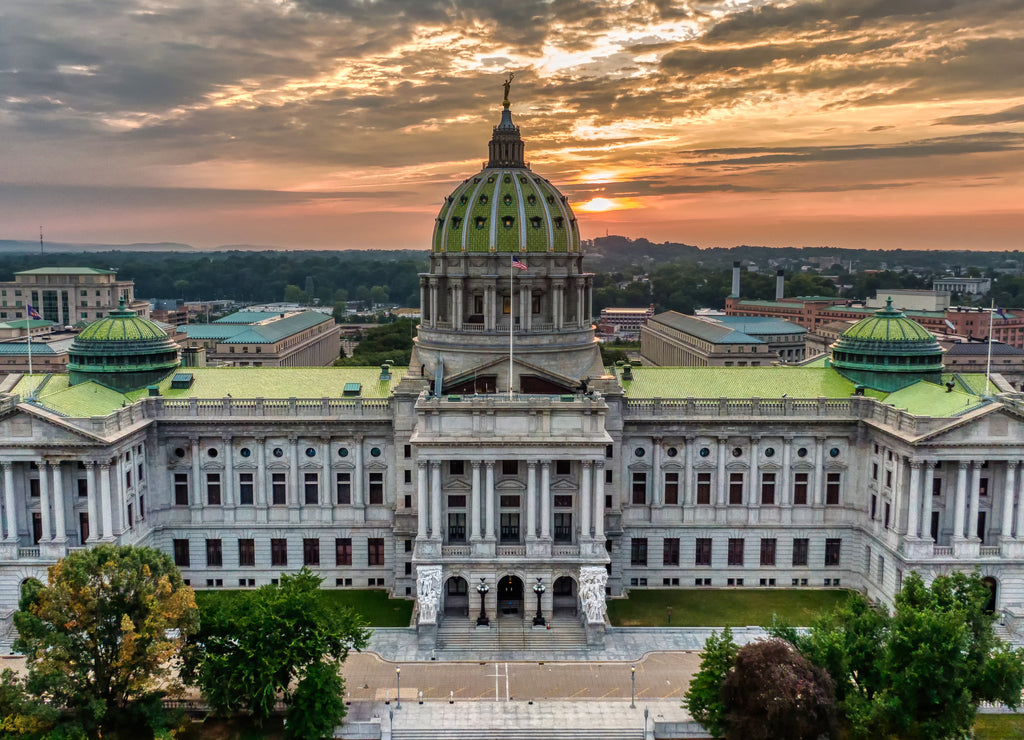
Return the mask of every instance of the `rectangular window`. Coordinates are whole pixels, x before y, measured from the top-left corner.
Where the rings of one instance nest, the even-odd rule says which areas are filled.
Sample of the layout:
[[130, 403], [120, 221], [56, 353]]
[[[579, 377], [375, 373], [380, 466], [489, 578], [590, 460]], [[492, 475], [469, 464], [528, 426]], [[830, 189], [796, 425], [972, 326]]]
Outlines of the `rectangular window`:
[[466, 495], [459, 495], [449, 495], [447, 498], [448, 509], [457, 508], [466, 508]]
[[878, 479], [878, 471], [879, 473], [878, 464], [876, 463], [872, 463], [872, 477], [873, 481]]
[[743, 505], [744, 474], [740, 472], [729, 473], [729, 505]]
[[554, 512], [554, 542], [571, 543], [573, 534], [572, 527], [572, 514], [567, 512]]
[[680, 542], [679, 538], [667, 538], [663, 540], [663, 565], [670, 566], [678, 566], [680, 562]]
[[711, 566], [712, 548], [712, 542], [711, 538], [697, 538], [695, 545], [695, 566]]
[[835, 472], [826, 474], [826, 505], [838, 505], [840, 501], [841, 477], [841, 473]]
[[411, 459], [412, 455], [412, 446], [409, 444], [405, 444], [403, 449], [404, 459]]
[[206, 477], [207, 487], [207, 493], [208, 505], [213, 506], [217, 506], [221, 505], [221, 482], [219, 473], [207, 473]]
[[760, 542], [760, 566], [776, 566], [776, 538], [762, 538]]
[[320, 566], [320, 551], [318, 538], [303, 538], [303, 562], [305, 566]]
[[189, 485], [187, 473], [174, 473], [174, 484], [175, 506], [189, 506]]
[[239, 505], [254, 505], [254, 475], [251, 473], [239, 473]]
[[240, 567], [255, 567], [255, 552], [254, 539], [238, 539], [238, 558]]
[[368, 550], [368, 566], [382, 566], [385, 564], [384, 559], [384, 538], [371, 538], [367, 540]]
[[570, 494], [558, 494], [553, 496], [554, 508], [572, 508], [573, 504], [573, 496]]
[[941, 496], [942, 492], [942, 478], [933, 478], [932, 483], [932, 496]]
[[79, 513], [80, 544], [84, 546], [88, 540], [90, 535], [90, 531], [88, 513]]
[[775, 505], [775, 497], [776, 473], [763, 473], [761, 477], [761, 505]]
[[809, 474], [805, 472], [799, 472], [794, 474], [793, 501], [794, 505], [806, 505], [808, 502], [808, 496]]
[[222, 554], [222, 541], [219, 539], [206, 539], [206, 551], [207, 567], [220, 567], [223, 565]]
[[272, 505], [285, 505], [287, 501], [286, 473], [272, 473]]
[[374, 505], [382, 505], [384, 502], [384, 474], [381, 472], [373, 472], [369, 474], [369, 504]]
[[892, 470], [887, 470], [885, 474], [885, 485], [888, 489], [892, 487]]
[[728, 542], [728, 565], [733, 566], [742, 566], [744, 563], [744, 540], [741, 538], [730, 538]]
[[665, 472], [664, 489], [664, 499], [666, 505], [677, 505], [679, 502], [679, 474], [676, 472]]
[[503, 543], [519, 543], [519, 513], [503, 512], [500, 515], [500, 541]]
[[349, 538], [338, 538], [335, 540], [336, 558], [336, 566], [352, 566], [352, 540]]
[[347, 472], [340, 472], [336, 474], [336, 503], [340, 505], [351, 505], [351, 473]]
[[884, 506], [884, 528], [887, 529], [889, 528], [890, 520], [891, 506], [889, 502], [886, 502]]
[[464, 475], [464, 460], [449, 460], [449, 475], [454, 476], [460, 476]]
[[448, 512], [448, 543], [464, 543], [466, 540], [466, 514], [463, 512]]
[[841, 538], [828, 538], [825, 542], [825, 554], [824, 565], [827, 567], [835, 567], [840, 565]]
[[793, 540], [793, 549], [792, 566], [807, 566], [809, 561], [808, 559], [809, 539], [805, 538], [797, 538]]
[[185, 539], [174, 539], [173, 543], [174, 561], [176, 566], [181, 567], [189, 567], [190, 563], [189, 546], [189, 540]]
[[647, 566], [647, 538], [631, 538], [631, 566]]
[[984, 497], [988, 495], [989, 480], [986, 476], [979, 479], [979, 490], [978, 492], [979, 496]]
[[567, 476], [571, 474], [571, 461], [567, 460], [557, 460], [555, 463], [555, 474], [558, 475]]
[[319, 474], [315, 472], [308, 472], [304, 474], [304, 500], [305, 504], [310, 505], [319, 503]]
[[874, 494], [872, 494], [870, 504], [870, 519], [875, 520], [877, 513], [877, 496]]
[[632, 501], [633, 505], [642, 505], [646, 504], [646, 488], [647, 476], [645, 472], [634, 472], [631, 479]]
[[287, 566], [287, 540], [283, 538], [273, 538], [271, 541], [271, 562], [272, 566]]
[[88, 483], [86, 479], [76, 479], [76, 488], [78, 497], [83, 498], [87, 498], [88, 494]]
[[506, 476], [513, 476], [518, 475], [518, 460], [502, 460], [502, 474]]
[[696, 497], [698, 505], [709, 505], [711, 502], [711, 473], [707, 472], [697, 474], [697, 493]]

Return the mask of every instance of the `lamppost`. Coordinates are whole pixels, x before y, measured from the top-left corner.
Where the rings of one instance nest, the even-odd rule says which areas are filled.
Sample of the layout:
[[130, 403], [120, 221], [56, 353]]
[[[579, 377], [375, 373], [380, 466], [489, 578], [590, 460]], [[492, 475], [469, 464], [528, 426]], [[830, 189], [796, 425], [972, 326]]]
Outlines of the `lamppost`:
[[481, 608], [479, 617], [477, 619], [477, 626], [489, 626], [489, 620], [485, 608], [485, 597], [490, 589], [486, 583], [484, 577], [481, 577], [476, 589], [481, 599]]
[[400, 692], [400, 676], [401, 670], [400, 666], [396, 668], [396, 709], [401, 709]]
[[630, 708], [635, 708], [635, 677], [636, 667], [634, 664], [631, 668], [631, 701]]
[[546, 589], [542, 582], [542, 578], [537, 576], [537, 583], [533, 585], [533, 590], [537, 598], [537, 613], [533, 620], [534, 626], [542, 626], [546, 624], [545, 619], [542, 614], [541, 603], [542, 595], [545, 593]]

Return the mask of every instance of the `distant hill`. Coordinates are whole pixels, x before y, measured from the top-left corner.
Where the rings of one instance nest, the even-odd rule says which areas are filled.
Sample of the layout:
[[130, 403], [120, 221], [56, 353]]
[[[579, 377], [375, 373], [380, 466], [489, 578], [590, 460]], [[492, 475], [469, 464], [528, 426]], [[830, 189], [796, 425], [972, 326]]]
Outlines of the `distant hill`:
[[[190, 245], [170, 242], [154, 243], [108, 244], [44, 242], [43, 253], [84, 253], [122, 251], [143, 252], [194, 252], [198, 250]], [[41, 251], [39, 241], [14, 240], [0, 240], [0, 253], [15, 254], [37, 254]]]

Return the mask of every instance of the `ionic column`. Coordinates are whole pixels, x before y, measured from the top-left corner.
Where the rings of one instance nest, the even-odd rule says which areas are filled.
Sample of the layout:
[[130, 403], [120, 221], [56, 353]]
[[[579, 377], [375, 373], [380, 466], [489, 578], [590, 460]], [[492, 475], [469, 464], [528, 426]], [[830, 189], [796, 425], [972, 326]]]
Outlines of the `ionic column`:
[[233, 492], [235, 487], [233, 461], [234, 454], [232, 438], [229, 434], [224, 437], [225, 447], [225, 480], [222, 485], [222, 504], [226, 512], [233, 512], [234, 499]]
[[1016, 521], [1015, 536], [1019, 539], [1024, 539], [1024, 484], [1019, 486], [1016, 497]]
[[594, 464], [594, 476], [593, 480], [594, 494], [594, 504], [593, 508], [594, 516], [594, 537], [597, 542], [605, 543], [604, 523], [605, 499], [604, 486], [604, 461], [596, 461]]
[[472, 468], [471, 485], [472, 485], [470, 518], [471, 524], [471, 541], [475, 542], [481, 540], [481, 461], [473, 460], [471, 463]]
[[437, 323], [438, 301], [438, 288], [436, 280], [431, 280], [429, 288], [430, 292], [430, 326], [436, 329]]
[[913, 459], [910, 463], [910, 487], [908, 499], [908, 512], [907, 537], [918, 538], [920, 525], [919, 518], [921, 507], [921, 494], [920, 475], [921, 463]]
[[923, 496], [922, 516], [920, 525], [921, 533], [921, 537], [925, 539], [931, 539], [931, 526], [933, 503], [933, 495], [932, 491], [934, 478], [934, 472], [935, 462], [929, 459], [925, 464], [924, 488], [922, 492]]
[[524, 330], [528, 331], [532, 331], [532, 289], [529, 285], [524, 287], [525, 303], [523, 318]]
[[1002, 498], [1002, 521], [1000, 531], [1000, 539], [1004, 541], [1010, 539], [1012, 534], [1015, 495], [1016, 489], [1016, 477], [1017, 461], [1007, 461], [1006, 466], [1006, 475]]
[[86, 471], [87, 505], [89, 524], [89, 533], [88, 542], [92, 542], [99, 539], [99, 535], [100, 523], [97, 511], [97, 492], [96, 469], [95, 461], [85, 461]]
[[254, 494], [254, 502], [257, 507], [265, 509], [268, 505], [268, 501], [266, 479], [266, 441], [264, 437], [256, 437], [255, 442], [257, 449], [257, 471]]
[[551, 540], [551, 502], [550, 479], [550, 461], [541, 461], [541, 475], [540, 492], [541, 514], [540, 518], [541, 530], [541, 539], [546, 540]]
[[726, 473], [726, 454], [727, 438], [719, 437], [717, 446], [718, 450], [718, 462], [716, 478], [716, 505], [720, 507], [726, 505], [726, 492], [727, 488]]
[[10, 463], [2, 463], [4, 480], [4, 502], [6, 510], [6, 539], [10, 542], [17, 542], [18, 538], [18, 521], [17, 510], [15, 506], [13, 465]]
[[536, 471], [537, 463], [534, 461], [527, 461], [527, 514], [526, 541], [535, 541], [537, 530], [537, 515], [538, 503], [537, 498]]
[[953, 537], [957, 539], [964, 539], [964, 529], [966, 508], [967, 486], [967, 473], [968, 463], [965, 461], [959, 461], [958, 466], [957, 485], [955, 503], [955, 512]]
[[978, 539], [978, 526], [980, 475], [982, 462], [977, 460], [972, 462], [970, 494], [969, 505], [968, 528], [966, 537]]
[[66, 531], [67, 526], [65, 516], [64, 495], [61, 462], [55, 462], [50, 465], [53, 473], [54, 536], [54, 540], [61, 543], [65, 542], [67, 538]]
[[362, 436], [357, 436], [355, 441], [354, 450], [354, 467], [352, 485], [352, 494], [353, 506], [361, 509], [365, 506], [364, 495], [364, 481], [363, 458], [363, 451], [364, 441]]
[[823, 506], [824, 496], [824, 439], [818, 439], [815, 447], [816, 451], [815, 470], [813, 493], [813, 507], [819, 507]]
[[792, 437], [788, 436], [783, 439], [782, 458], [782, 463], [781, 488], [779, 500], [780, 506], [791, 506], [793, 501], [791, 464], [792, 448]]
[[303, 500], [300, 496], [300, 492], [301, 484], [299, 479], [301, 474], [299, 464], [299, 441], [297, 437], [289, 437], [289, 443], [291, 450], [291, 475], [289, 476], [288, 495], [288, 504], [289, 508], [298, 508]]
[[591, 539], [591, 501], [593, 493], [592, 482], [592, 475], [593, 461], [587, 460], [582, 463], [581, 489], [579, 498], [581, 506], [581, 539]]
[[[112, 508], [110, 478], [110, 467], [109, 462], [104, 462], [100, 464], [100, 502], [102, 525], [102, 539], [106, 541], [113, 540]], [[198, 488], [198, 477], [193, 483], [193, 489]], [[193, 447], [197, 447], [197, 442]]]
[[895, 460], [894, 467], [893, 504], [893, 515], [892, 528], [897, 534], [902, 532], [900, 524], [901, 514], [904, 495], [903, 475], [904, 463], [904, 459], [902, 455], [898, 455]]
[[662, 437], [653, 437], [652, 464], [653, 473], [652, 490], [652, 506], [660, 508], [664, 505], [664, 495], [663, 482], [661, 478], [661, 445]]
[[431, 504], [431, 532], [430, 536], [435, 539], [442, 539], [441, 478], [440, 461], [431, 461], [431, 480], [430, 484]]
[[418, 539], [423, 540], [428, 538], [428, 519], [429, 515], [428, 504], [428, 490], [427, 461], [420, 458], [417, 462], [417, 535]]
[[584, 310], [585, 302], [584, 297], [583, 278], [578, 277], [576, 281], [577, 299], [577, 308], [576, 312], [577, 324], [579, 328], [584, 328]]
[[52, 534], [50, 507], [49, 472], [49, 468], [46, 462], [41, 460], [36, 464], [39, 472], [40, 492], [40, 504], [42, 531], [41, 542], [52, 540]]
[[684, 505], [688, 507], [695, 505], [696, 498], [695, 493], [696, 487], [694, 477], [694, 450], [696, 438], [692, 436], [688, 436], [685, 441], [685, 446], [684, 453], [685, 457], [684, 466]]
[[198, 438], [192, 438], [191, 441], [191, 489], [189, 498], [193, 521], [196, 521], [198, 517], [198, 511], [202, 506], [202, 493], [199, 443]]
[[427, 319], [429, 315], [428, 307], [426, 301], [427, 296], [426, 293], [426, 286], [425, 282], [421, 280], [420, 285], [420, 296], [421, 318], [421, 324], [425, 326], [427, 325]]
[[494, 542], [495, 538], [495, 501], [494, 478], [494, 461], [484, 461], [485, 479], [485, 529], [484, 536], [485, 540]]
[[751, 442], [750, 478], [747, 488], [747, 504], [748, 508], [756, 508], [760, 506], [761, 500], [759, 473], [759, 437], [754, 437]]
[[563, 285], [557, 284], [553, 286], [553, 319], [555, 331], [563, 329]]
[[336, 496], [336, 491], [333, 464], [334, 466], [334, 459], [331, 453], [331, 439], [329, 436], [321, 437], [323, 460], [322, 466], [325, 479], [320, 496], [321, 506], [324, 508], [329, 509], [333, 507]]

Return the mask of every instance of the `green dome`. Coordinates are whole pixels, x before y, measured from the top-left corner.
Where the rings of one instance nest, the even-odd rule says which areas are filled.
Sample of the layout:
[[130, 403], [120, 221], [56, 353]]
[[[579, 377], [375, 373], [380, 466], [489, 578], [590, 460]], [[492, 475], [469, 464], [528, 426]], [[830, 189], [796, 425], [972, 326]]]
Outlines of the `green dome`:
[[892, 307], [891, 297], [885, 307], [876, 311], [873, 316], [863, 319], [844, 332], [832, 346], [831, 365], [853, 382], [884, 391], [894, 391], [923, 379], [937, 383], [941, 381], [942, 363], [942, 350], [934, 336], [919, 324]]
[[514, 125], [506, 100], [499, 125], [494, 128], [489, 147], [489, 161], [479, 174], [463, 181], [445, 201], [436, 219], [432, 243], [433, 253], [483, 253], [506, 252], [580, 253], [580, 240], [577, 222], [566, 198], [548, 180], [533, 173], [523, 160], [524, 145], [520, 137], [519, 127]]
[[120, 306], [107, 317], [96, 321], [79, 333], [69, 349], [68, 361], [69, 381], [72, 386], [90, 380], [122, 392], [139, 389], [157, 381], [179, 365], [178, 347], [158, 325], [126, 308], [123, 298]]

